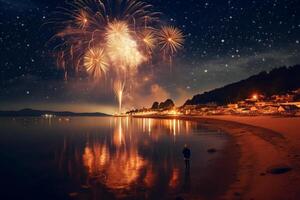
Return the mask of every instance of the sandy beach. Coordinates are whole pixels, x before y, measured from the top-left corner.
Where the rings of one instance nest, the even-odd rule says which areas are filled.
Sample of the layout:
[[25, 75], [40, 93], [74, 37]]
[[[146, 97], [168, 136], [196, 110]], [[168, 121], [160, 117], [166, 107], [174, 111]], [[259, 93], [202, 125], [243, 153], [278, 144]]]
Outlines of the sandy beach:
[[271, 130], [282, 135], [288, 142], [289, 145], [294, 148], [294, 150], [298, 152], [299, 155], [300, 151], [300, 117], [281, 117], [261, 116], [257, 116], [253, 117], [249, 116], [209, 116], [211, 117], [206, 117], [204, 118], [213, 119], [217, 119], [227, 121], [236, 122], [253, 126], [260, 127], [266, 129]]
[[[237, 146], [239, 147], [240, 155], [238, 159], [238, 167], [236, 179], [228, 188], [227, 192], [220, 196], [220, 199], [245, 199], [266, 200], [270, 199], [275, 200], [295, 200], [300, 199], [300, 191], [298, 187], [300, 183], [300, 118], [291, 118], [263, 116], [250, 117], [228, 116], [191, 117], [190, 117], [185, 116], [183, 117], [158, 117], [161, 118], [177, 118], [185, 120], [199, 121], [204, 127], [212, 129], [217, 129], [225, 132], [233, 136]], [[220, 171], [220, 177], [222, 177], [222, 171]], [[233, 148], [232, 151], [238, 150]]]

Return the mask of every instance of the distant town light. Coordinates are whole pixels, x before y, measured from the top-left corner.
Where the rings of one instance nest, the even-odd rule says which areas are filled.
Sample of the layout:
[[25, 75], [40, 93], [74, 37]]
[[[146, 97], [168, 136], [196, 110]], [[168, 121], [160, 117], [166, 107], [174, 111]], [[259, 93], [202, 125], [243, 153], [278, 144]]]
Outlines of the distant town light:
[[180, 115], [180, 111], [179, 113], [176, 109], [172, 109], [173, 110], [169, 110], [167, 113], [170, 115], [176, 116]]
[[56, 116], [52, 114], [45, 114], [41, 116], [44, 118], [50, 119]]
[[258, 95], [256, 94], [255, 93], [252, 97], [253, 100], [258, 100]]

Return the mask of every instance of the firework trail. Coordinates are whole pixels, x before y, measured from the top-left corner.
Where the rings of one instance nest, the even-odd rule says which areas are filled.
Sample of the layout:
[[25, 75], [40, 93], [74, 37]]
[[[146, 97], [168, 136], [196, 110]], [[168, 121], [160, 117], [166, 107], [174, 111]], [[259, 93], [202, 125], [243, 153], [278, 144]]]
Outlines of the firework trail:
[[116, 96], [118, 100], [119, 106], [119, 113], [122, 113], [122, 104], [124, 92], [125, 86], [125, 82], [123, 82], [119, 80], [118, 80], [114, 82], [114, 91]]

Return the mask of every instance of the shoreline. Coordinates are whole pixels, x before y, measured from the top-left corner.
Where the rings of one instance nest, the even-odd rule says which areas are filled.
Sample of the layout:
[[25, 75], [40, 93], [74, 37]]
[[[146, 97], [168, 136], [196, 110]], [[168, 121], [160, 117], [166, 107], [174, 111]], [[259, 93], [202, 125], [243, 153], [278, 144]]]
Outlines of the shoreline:
[[[134, 118], [172, 119], [186, 120], [199, 122], [200, 124], [209, 129], [217, 129], [223, 131], [233, 137], [234, 141], [239, 148], [240, 152], [238, 159], [238, 166], [236, 178], [231, 185], [228, 186], [227, 192], [221, 195], [219, 199], [256, 199], [266, 200], [270, 199], [275, 200], [289, 199], [293, 200], [300, 199], [300, 192], [298, 187], [300, 184], [300, 160], [298, 148], [295, 148], [295, 143], [291, 143], [291, 138], [289, 138], [285, 132], [281, 132], [275, 131], [269, 128], [270, 124], [268, 124], [267, 128], [253, 125], [236, 119], [228, 119], [220, 117], [204, 117], [182, 116], [134, 116]], [[237, 150], [232, 147], [231, 152]]]

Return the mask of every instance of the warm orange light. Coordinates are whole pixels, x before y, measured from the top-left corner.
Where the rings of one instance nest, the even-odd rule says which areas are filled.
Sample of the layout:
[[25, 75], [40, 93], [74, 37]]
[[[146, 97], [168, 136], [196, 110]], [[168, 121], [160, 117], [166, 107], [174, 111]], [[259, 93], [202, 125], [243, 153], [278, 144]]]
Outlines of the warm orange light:
[[[147, 167], [147, 161], [138, 155], [137, 149], [134, 147], [129, 148], [121, 149], [117, 145], [117, 151], [115, 154], [111, 154], [107, 144], [97, 144], [95, 145], [87, 146], [82, 156], [84, 166], [85, 166], [90, 177], [97, 177], [98, 181], [104, 184], [111, 189], [119, 189], [127, 187], [133, 183], [139, 178], [139, 174], [141, 169]], [[103, 174], [107, 174], [104, 178]]]
[[258, 100], [258, 97], [255, 93], [252, 97], [253, 100]]
[[172, 172], [171, 178], [169, 182], [169, 187], [172, 188], [176, 188], [178, 186], [179, 182], [179, 171], [180, 173], [179, 169], [175, 168], [174, 168]]
[[180, 115], [180, 111], [179, 113], [178, 111], [174, 109], [169, 111], [168, 112], [169, 115], [174, 115], [175, 116]]

